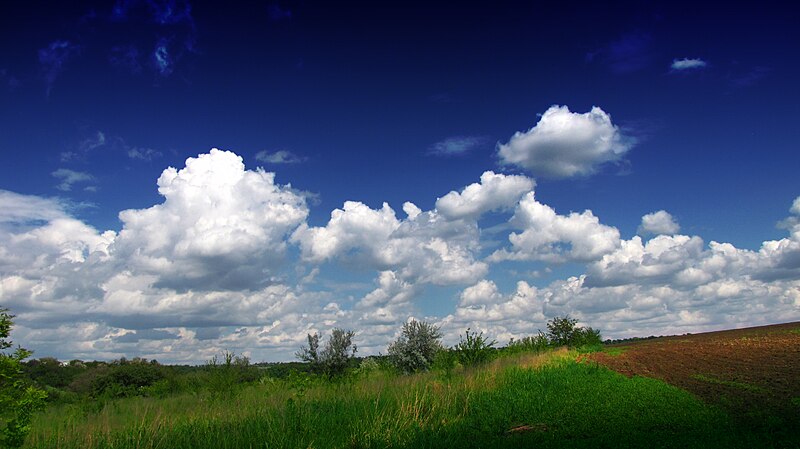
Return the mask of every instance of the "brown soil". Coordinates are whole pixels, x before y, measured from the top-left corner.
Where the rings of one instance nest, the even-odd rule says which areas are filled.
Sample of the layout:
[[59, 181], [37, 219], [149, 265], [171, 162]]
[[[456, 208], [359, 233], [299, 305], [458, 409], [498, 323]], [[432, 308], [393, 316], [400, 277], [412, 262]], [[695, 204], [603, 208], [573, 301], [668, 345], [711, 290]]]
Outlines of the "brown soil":
[[[628, 376], [637, 375], [656, 378], [689, 391], [704, 400], [727, 408], [740, 417], [753, 417], [778, 414], [792, 421], [800, 421], [800, 334], [800, 322], [689, 335], [666, 337], [606, 346], [605, 351], [588, 355], [586, 359], [595, 361]], [[621, 350], [622, 354], [614, 355], [607, 353]]]

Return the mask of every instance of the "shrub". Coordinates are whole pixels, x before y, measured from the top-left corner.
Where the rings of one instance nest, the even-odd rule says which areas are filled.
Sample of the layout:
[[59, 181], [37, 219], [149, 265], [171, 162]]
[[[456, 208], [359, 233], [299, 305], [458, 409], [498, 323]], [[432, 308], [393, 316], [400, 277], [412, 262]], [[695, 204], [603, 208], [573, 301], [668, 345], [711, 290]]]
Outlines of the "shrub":
[[[35, 387], [23, 376], [21, 361], [30, 356], [31, 352], [19, 346], [13, 353], [0, 352], [0, 443], [0, 447], [21, 447], [30, 429], [30, 424], [34, 412], [43, 407], [46, 396], [45, 391]], [[0, 351], [13, 347], [12, 341], [6, 340], [10, 333], [13, 323], [13, 316], [7, 313], [7, 309], [0, 309]]]
[[108, 371], [95, 378], [92, 383], [92, 396], [97, 397], [101, 396], [114, 397], [125, 397], [145, 394], [145, 388], [165, 378], [164, 369], [155, 361], [149, 362], [145, 359], [139, 359], [127, 360], [123, 358], [111, 363]]
[[388, 346], [388, 354], [391, 362], [400, 372], [409, 373], [429, 370], [434, 362], [437, 353], [442, 350], [441, 335], [439, 328], [429, 323], [412, 320], [403, 325], [401, 336]]
[[510, 353], [529, 352], [544, 352], [549, 346], [549, 341], [546, 335], [540, 331], [536, 336], [527, 336], [519, 340], [515, 340], [512, 338], [505, 350]]
[[453, 350], [445, 348], [437, 352], [434, 361], [432, 368], [441, 372], [441, 373], [445, 379], [449, 379], [452, 377], [453, 371], [456, 365], [457, 353]]
[[248, 357], [226, 350], [222, 354], [221, 358], [215, 355], [205, 364], [205, 378], [201, 379], [201, 383], [214, 393], [231, 393], [242, 383], [255, 381], [261, 376], [257, 368], [250, 366], [250, 361]]
[[603, 344], [600, 332], [590, 327], [578, 327], [573, 335], [571, 347], [586, 347], [590, 346], [595, 347]]
[[354, 331], [339, 329], [341, 328], [334, 328], [324, 348], [320, 351], [319, 346], [320, 335], [316, 333], [307, 335], [308, 347], [303, 346], [295, 355], [301, 360], [310, 363], [313, 371], [325, 375], [330, 378], [340, 376], [344, 374], [350, 362], [354, 357], [358, 347], [353, 343]]
[[361, 361], [358, 367], [355, 371], [357, 375], [364, 376], [368, 376], [373, 373], [381, 369], [380, 363], [376, 359], [375, 357], [367, 357]]
[[493, 357], [496, 341], [492, 340], [490, 343], [483, 335], [483, 332], [477, 333], [471, 333], [469, 327], [465, 333], [464, 337], [460, 337], [460, 341], [454, 348], [458, 360], [464, 367], [472, 366], [484, 363], [488, 361]]

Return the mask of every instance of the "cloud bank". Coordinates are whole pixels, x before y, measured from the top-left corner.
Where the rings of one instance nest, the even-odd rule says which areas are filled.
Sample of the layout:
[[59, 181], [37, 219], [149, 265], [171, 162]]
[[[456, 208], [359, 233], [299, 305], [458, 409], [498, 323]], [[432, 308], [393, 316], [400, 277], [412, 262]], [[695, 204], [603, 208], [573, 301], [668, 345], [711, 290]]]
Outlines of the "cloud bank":
[[[359, 201], [345, 201], [322, 225], [309, 224], [306, 197], [290, 186], [277, 183], [275, 173], [246, 168], [241, 157], [229, 151], [214, 150], [186, 160], [184, 167], [164, 169], [157, 183], [162, 202], [146, 208], [120, 211], [121, 230], [100, 231], [74, 217], [68, 205], [57, 199], [0, 191], [0, 303], [17, 315], [14, 339], [42, 356], [91, 359], [143, 356], [165, 362], [200, 363], [226, 348], [263, 360], [289, 360], [307, 333], [342, 327], [358, 329], [358, 343], [364, 354], [382, 352], [410, 316], [440, 324], [449, 342], [468, 326], [502, 342], [535, 333], [553, 316], [568, 314], [612, 337], [677, 333], [800, 320], [800, 196], [787, 206], [791, 215], [781, 222], [788, 235], [780, 240], [768, 240], [755, 251], [682, 233], [672, 216], [662, 210], [644, 216], [638, 235], [626, 236], [589, 210], [561, 214], [536, 196], [534, 179], [485, 171], [475, 183], [458, 188], [437, 199], [430, 211], [406, 201], [399, 215], [388, 202], [375, 209]], [[543, 280], [519, 273], [545, 272], [565, 265], [577, 273]], [[443, 313], [429, 316], [422, 312], [424, 302], [433, 301]], [[487, 216], [506, 224], [489, 232], [483, 223]]]

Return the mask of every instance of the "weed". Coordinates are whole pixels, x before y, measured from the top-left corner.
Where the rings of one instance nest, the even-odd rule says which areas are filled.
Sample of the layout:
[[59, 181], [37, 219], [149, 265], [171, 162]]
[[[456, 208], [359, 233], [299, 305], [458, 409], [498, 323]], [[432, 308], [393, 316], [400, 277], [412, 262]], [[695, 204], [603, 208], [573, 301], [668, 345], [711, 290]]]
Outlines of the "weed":
[[753, 392], [764, 392], [765, 390], [758, 386], [736, 381], [731, 381], [720, 379], [714, 377], [701, 374], [696, 374], [691, 376], [693, 378], [705, 382], [736, 388]]

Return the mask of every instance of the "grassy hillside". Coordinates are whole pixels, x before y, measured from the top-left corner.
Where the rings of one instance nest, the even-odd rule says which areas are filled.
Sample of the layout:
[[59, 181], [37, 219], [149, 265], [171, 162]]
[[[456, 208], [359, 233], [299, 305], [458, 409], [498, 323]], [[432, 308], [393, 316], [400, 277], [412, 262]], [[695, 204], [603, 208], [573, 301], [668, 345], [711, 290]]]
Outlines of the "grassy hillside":
[[56, 405], [37, 418], [25, 447], [35, 448], [275, 448], [566, 447], [773, 447], [777, 443], [758, 430], [738, 428], [724, 409], [709, 405], [685, 391], [655, 379], [624, 376], [593, 362], [578, 362], [579, 353], [561, 350], [537, 354], [520, 354], [504, 357], [478, 368], [404, 376], [372, 368], [333, 383], [299, 373], [284, 379], [265, 377], [259, 382], [239, 390], [174, 395], [161, 398], [131, 397], [101, 403]]

